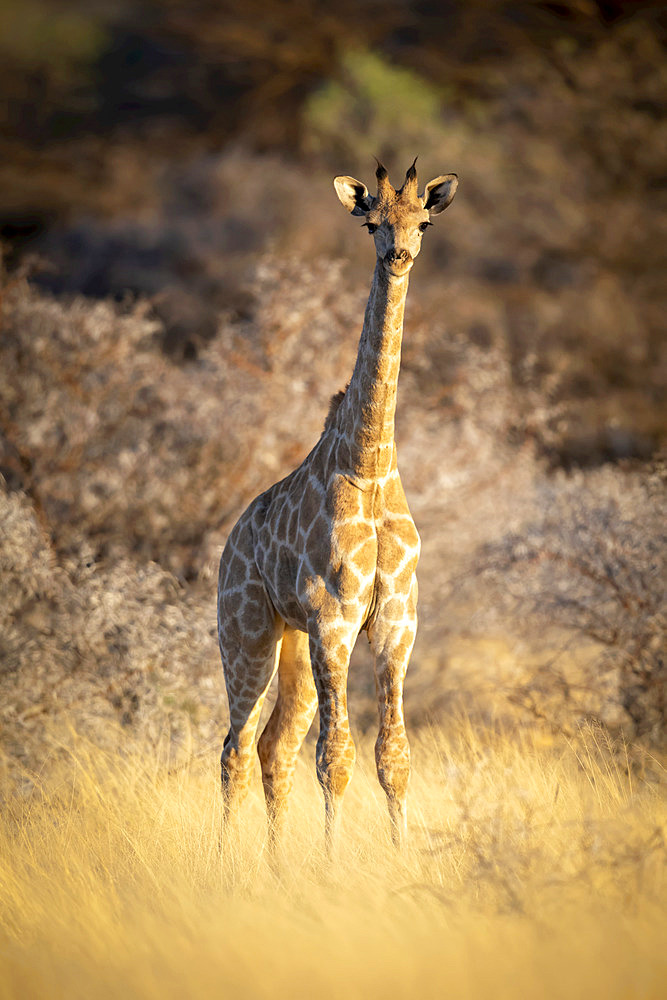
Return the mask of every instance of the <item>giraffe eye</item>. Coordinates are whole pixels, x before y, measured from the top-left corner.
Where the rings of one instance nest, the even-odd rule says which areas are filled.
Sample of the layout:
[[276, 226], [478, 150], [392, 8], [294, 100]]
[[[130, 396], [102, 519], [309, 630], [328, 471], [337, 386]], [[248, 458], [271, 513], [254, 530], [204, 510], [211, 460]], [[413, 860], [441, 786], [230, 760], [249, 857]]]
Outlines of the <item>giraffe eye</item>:
[[430, 221], [425, 221], [420, 224], [418, 228], [421, 233], [425, 233], [428, 227], [433, 225]]
[[378, 229], [377, 225], [372, 223], [367, 222], [367, 223], [362, 224], [367, 227], [369, 233], [372, 234]]

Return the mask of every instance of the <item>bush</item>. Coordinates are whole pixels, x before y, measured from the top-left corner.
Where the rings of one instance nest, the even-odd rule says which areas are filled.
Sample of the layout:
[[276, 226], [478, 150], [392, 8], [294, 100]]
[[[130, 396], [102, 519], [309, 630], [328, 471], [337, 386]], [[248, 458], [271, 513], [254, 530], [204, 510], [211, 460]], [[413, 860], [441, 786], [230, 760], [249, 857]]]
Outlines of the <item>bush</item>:
[[[664, 738], [667, 715], [667, 627], [665, 583], [667, 576], [667, 506], [664, 489], [664, 468], [656, 464], [653, 473], [611, 477], [608, 470], [586, 480], [581, 474], [565, 482], [561, 477], [540, 489], [541, 517], [483, 550], [477, 569], [493, 584], [494, 596], [527, 629], [559, 630], [563, 636], [560, 655], [551, 656], [514, 695], [537, 713], [557, 721], [564, 702], [570, 710], [613, 720], [612, 705], [622, 708], [622, 718], [635, 736], [648, 735], [658, 742]], [[592, 653], [572, 673], [572, 650], [584, 647]]]
[[376, 53], [358, 49], [342, 53], [339, 77], [331, 80], [308, 98], [303, 111], [305, 148], [309, 151], [326, 154], [345, 162], [368, 164], [374, 155], [393, 164], [405, 161], [405, 168], [418, 152], [423, 158], [444, 145], [445, 135], [442, 120], [443, 92], [408, 69], [393, 66]]

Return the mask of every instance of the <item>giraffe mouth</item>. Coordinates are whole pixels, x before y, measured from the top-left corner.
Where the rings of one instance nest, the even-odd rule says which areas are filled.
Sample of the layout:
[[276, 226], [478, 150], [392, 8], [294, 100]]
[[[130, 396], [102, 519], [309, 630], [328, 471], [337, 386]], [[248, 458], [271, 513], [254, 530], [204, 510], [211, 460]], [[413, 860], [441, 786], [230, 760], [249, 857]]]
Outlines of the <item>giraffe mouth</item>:
[[411, 257], [408, 259], [399, 259], [387, 260], [387, 257], [383, 261], [383, 265], [385, 269], [390, 275], [399, 277], [407, 274], [411, 269], [415, 260]]

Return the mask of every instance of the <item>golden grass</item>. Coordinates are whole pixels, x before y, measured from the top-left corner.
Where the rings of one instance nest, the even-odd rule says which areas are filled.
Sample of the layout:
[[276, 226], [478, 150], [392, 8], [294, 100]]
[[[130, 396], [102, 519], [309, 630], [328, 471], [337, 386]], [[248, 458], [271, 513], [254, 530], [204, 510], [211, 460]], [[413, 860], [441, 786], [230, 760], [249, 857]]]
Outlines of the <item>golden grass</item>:
[[446, 732], [430, 730], [414, 737], [410, 847], [400, 859], [390, 850], [383, 798], [372, 767], [372, 741], [360, 740], [360, 759], [346, 802], [343, 846], [338, 864], [328, 867], [321, 853], [322, 807], [309, 747], [299, 768], [280, 874], [266, 860], [264, 815], [259, 780], [244, 812], [241, 844], [220, 843], [221, 810], [217, 786], [217, 747], [181, 766], [169, 761], [166, 747], [126, 742], [113, 751], [101, 750], [73, 732], [53, 747], [39, 775], [3, 779], [0, 830], [0, 998], [44, 998], [355, 997], [606, 998], [664, 997], [667, 967], [664, 903], [665, 799], [660, 793], [661, 765], [651, 756], [613, 743], [602, 729], [588, 728], [570, 743], [551, 743], [535, 734], [477, 727], [463, 718]]

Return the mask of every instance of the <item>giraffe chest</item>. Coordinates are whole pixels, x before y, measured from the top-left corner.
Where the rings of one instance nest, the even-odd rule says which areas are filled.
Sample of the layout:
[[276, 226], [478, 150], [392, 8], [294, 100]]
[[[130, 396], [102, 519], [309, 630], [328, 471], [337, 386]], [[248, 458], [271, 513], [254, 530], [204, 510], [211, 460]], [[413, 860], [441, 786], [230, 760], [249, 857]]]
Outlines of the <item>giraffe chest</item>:
[[410, 512], [398, 473], [389, 482], [388, 487], [381, 499], [381, 504], [376, 517], [376, 527], [378, 542], [378, 553], [376, 575], [378, 591], [383, 593], [408, 594], [413, 586], [420, 550], [420, 538]]
[[335, 481], [325, 488], [316, 483], [308, 483], [309, 489], [302, 489], [298, 501], [289, 493], [275, 497], [257, 529], [256, 560], [272, 602], [279, 613], [292, 627], [305, 629], [310, 618], [324, 614], [340, 616], [351, 623], [362, 618], [371, 600], [377, 560], [377, 540], [370, 506], [361, 492], [345, 481], [343, 488]]
[[378, 585], [386, 590], [389, 574], [399, 570], [399, 577], [406, 576], [406, 588], [414, 572], [419, 541], [402, 493], [392, 486], [386, 496], [360, 489], [343, 476], [336, 476], [327, 489], [313, 489], [296, 504], [290, 496], [276, 497], [270, 514], [259, 527], [257, 561], [270, 597], [278, 613], [293, 627], [305, 629], [311, 616], [338, 616], [360, 628], [374, 606]]

